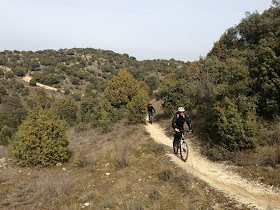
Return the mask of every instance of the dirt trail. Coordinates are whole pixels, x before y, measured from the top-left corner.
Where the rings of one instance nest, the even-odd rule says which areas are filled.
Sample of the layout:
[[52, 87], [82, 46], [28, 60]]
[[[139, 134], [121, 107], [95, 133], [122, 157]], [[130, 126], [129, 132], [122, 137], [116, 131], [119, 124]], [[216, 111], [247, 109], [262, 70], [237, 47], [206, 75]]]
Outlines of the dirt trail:
[[[36, 83], [36, 85], [45, 89], [57, 91], [57, 88], [56, 88], [49, 86], [39, 83]], [[22, 79], [27, 82], [31, 82], [29, 81], [33, 78], [31, 76], [27, 75], [28, 76], [24, 76]], [[64, 92], [62, 89], [61, 92]]]
[[[57, 88], [56, 88], [49, 86], [39, 83], [36, 83], [36, 85], [45, 89], [57, 91]], [[27, 82], [31, 82], [29, 81], [33, 78], [31, 76], [27, 75], [22, 78], [22, 79]], [[0, 65], [0, 67], [6, 70], [6, 71], [10, 71], [12, 70], [8, 67]], [[64, 92], [62, 89], [61, 92]]]
[[280, 209], [280, 193], [276, 192], [269, 188], [262, 185], [262, 184], [250, 182], [242, 178], [235, 173], [232, 172], [227, 165], [223, 164], [214, 163], [203, 157], [193, 148], [193, 146], [189, 140], [187, 140], [189, 147], [190, 151], [188, 160], [185, 163], [171, 152], [172, 146], [172, 138], [167, 137], [164, 132], [162, 128], [158, 124], [154, 123], [155, 124], [147, 124], [146, 129], [151, 135], [151, 136], [155, 141], [168, 147], [170, 152], [168, 154], [175, 163], [195, 176], [202, 180], [206, 182], [211, 186], [220, 191], [224, 193], [231, 198], [235, 199], [240, 202], [248, 205], [253, 208], [262, 209]]

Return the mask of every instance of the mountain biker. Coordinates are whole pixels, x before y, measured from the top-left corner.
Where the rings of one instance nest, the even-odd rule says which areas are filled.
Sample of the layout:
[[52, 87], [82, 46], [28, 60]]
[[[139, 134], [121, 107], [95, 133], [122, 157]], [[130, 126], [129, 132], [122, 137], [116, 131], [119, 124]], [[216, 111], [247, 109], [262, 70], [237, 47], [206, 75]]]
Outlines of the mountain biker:
[[185, 121], [189, 128], [188, 132], [193, 132], [192, 130], [191, 123], [188, 117], [184, 114], [185, 110], [183, 107], [179, 107], [173, 118], [172, 122], [172, 126], [176, 132], [174, 136], [174, 141], [172, 142], [178, 144], [179, 141], [181, 137], [180, 130], [184, 130], [184, 122], [185, 124]]
[[147, 109], [148, 111], [149, 118], [149, 122], [152, 124], [151, 118], [153, 115], [154, 112], [155, 114], [155, 110], [153, 106], [151, 105], [153, 104], [149, 104]]

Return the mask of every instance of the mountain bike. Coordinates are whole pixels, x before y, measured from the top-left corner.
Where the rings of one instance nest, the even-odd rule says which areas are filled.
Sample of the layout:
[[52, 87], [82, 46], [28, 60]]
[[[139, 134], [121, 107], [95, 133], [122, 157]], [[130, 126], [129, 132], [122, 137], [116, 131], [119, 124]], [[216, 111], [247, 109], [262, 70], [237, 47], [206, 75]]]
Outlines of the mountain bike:
[[[185, 142], [184, 131], [185, 130], [179, 130], [180, 134], [181, 134], [181, 138], [180, 138], [179, 142], [177, 142], [173, 141], [173, 148], [174, 154], [178, 155], [178, 150], [180, 150], [180, 155], [182, 160], [185, 162], [188, 158], [189, 151], [187, 143]], [[187, 132], [191, 133], [193, 132], [189, 131]]]

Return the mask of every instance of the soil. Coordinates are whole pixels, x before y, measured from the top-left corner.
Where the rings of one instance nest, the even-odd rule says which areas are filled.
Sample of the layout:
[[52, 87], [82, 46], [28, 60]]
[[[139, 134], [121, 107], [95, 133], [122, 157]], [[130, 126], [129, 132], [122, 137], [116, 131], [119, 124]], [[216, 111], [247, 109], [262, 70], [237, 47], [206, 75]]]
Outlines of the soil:
[[[45, 89], [57, 91], [57, 88], [56, 88], [49, 86], [39, 83], [36, 83], [36, 85]], [[28, 75], [24, 77], [23, 76], [23, 80], [27, 82], [31, 82], [29, 81], [33, 78], [32, 77]], [[65, 92], [63, 90], [60, 92]]]
[[167, 155], [170, 156], [171, 160], [184, 169], [191, 173], [198, 178], [204, 181], [214, 188], [231, 198], [250, 207], [258, 209], [280, 209], [280, 191], [276, 189], [272, 189], [269, 187], [261, 183], [249, 181], [243, 178], [242, 178], [231, 170], [232, 166], [227, 165], [222, 163], [218, 163], [212, 162], [200, 154], [199, 149], [192, 141], [196, 138], [194, 137], [186, 137], [189, 148], [189, 157], [187, 161], [183, 162], [180, 157], [173, 154], [172, 143], [173, 145], [173, 140], [165, 134], [163, 128], [162, 129], [158, 123], [154, 123], [146, 125], [146, 130], [150, 133], [152, 138], [158, 143], [165, 145], [167, 150]]

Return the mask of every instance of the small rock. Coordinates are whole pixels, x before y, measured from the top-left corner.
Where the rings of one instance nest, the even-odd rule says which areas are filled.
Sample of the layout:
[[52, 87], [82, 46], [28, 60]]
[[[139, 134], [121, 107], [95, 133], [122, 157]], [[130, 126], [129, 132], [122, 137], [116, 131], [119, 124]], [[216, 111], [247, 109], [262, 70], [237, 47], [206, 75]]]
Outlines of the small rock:
[[62, 168], [62, 170], [66, 171], [66, 168]]
[[260, 181], [264, 181], [266, 179], [264, 177], [260, 177], [258, 178]]
[[110, 175], [110, 173], [106, 173], [106, 175]]
[[61, 163], [57, 163], [56, 166], [61, 166], [63, 164]]
[[4, 168], [8, 166], [8, 159], [4, 157], [0, 159], [0, 168]]
[[264, 169], [267, 171], [273, 173], [274, 171], [274, 169], [270, 166], [269, 166]]

